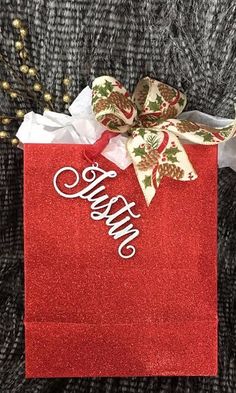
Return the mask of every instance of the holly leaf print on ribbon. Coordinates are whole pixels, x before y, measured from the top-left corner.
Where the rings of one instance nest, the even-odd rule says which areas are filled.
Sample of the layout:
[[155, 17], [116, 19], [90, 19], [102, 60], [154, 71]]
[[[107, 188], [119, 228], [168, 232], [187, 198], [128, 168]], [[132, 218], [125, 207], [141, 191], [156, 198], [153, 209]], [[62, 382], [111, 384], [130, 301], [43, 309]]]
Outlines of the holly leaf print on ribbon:
[[109, 131], [120, 133], [128, 133], [127, 148], [133, 163], [135, 172], [148, 205], [150, 204], [163, 177], [167, 176], [179, 181], [194, 181], [197, 177], [197, 173], [193, 167], [181, 141], [183, 138], [189, 142], [197, 144], [210, 145], [218, 144], [235, 136], [236, 132], [236, 121], [226, 127], [220, 128], [211, 127], [185, 120], [178, 119], [178, 115], [183, 111], [187, 101], [185, 94], [178, 90], [162, 82], [147, 77], [140, 80], [135, 89], [132, 97], [122, 84], [114, 78], [109, 76], [102, 76], [93, 81], [93, 109], [96, 119], [107, 127]]

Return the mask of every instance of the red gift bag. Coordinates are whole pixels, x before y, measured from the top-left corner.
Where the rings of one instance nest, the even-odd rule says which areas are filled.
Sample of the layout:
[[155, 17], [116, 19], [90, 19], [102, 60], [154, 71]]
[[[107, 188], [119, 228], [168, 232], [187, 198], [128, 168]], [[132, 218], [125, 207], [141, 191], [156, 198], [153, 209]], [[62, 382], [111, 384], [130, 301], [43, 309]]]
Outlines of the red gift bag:
[[[186, 145], [186, 150], [198, 174], [198, 179], [192, 182], [179, 182], [165, 177], [151, 205], [147, 207], [132, 165], [125, 171], [120, 170], [105, 158], [99, 156], [98, 165], [104, 172], [115, 171], [117, 175], [97, 179], [102, 173], [94, 175], [89, 169], [83, 179], [84, 168], [91, 166], [84, 158], [82, 145], [43, 145], [25, 144], [24, 151], [25, 283], [26, 377], [150, 376], [159, 375], [217, 375], [217, 290], [216, 281], [217, 257], [217, 147]], [[91, 184], [89, 193], [95, 197], [107, 195], [103, 208], [96, 211], [96, 203], [81, 197], [67, 198], [57, 191], [75, 182], [76, 172], [80, 175], [77, 186], [66, 188], [68, 194], [79, 193]], [[123, 211], [118, 220], [128, 217], [121, 227], [126, 233], [118, 237], [118, 227], [112, 226], [108, 218], [98, 219], [100, 213], [107, 217], [115, 212]], [[71, 170], [59, 172], [62, 167], [74, 167], [74, 174]], [[99, 182], [92, 186], [92, 175]]]

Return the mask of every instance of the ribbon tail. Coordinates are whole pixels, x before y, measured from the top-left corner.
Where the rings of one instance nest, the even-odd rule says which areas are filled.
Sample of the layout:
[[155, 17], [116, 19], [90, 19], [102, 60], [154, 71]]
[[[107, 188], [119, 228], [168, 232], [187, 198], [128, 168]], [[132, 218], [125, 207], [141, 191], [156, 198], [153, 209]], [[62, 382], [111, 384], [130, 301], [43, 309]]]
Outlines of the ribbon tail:
[[134, 170], [143, 193], [147, 206], [149, 206], [153, 199], [160, 184], [160, 182], [158, 174], [158, 166], [157, 164], [154, 168], [150, 168], [144, 171], [141, 171], [138, 166], [134, 163], [133, 162]]
[[185, 150], [177, 136], [166, 131], [157, 130], [156, 134], [146, 129], [145, 133], [140, 135], [137, 129], [134, 137], [130, 137], [127, 144], [127, 148], [133, 162], [135, 172], [148, 206], [150, 204], [161, 182], [162, 178], [166, 176], [178, 181], [191, 181], [197, 178], [196, 172], [191, 163]]
[[[160, 178], [158, 170], [158, 158], [160, 154], [157, 149], [153, 150], [149, 147], [146, 139], [149, 135], [149, 142], [153, 141], [153, 147], [157, 148], [157, 137], [147, 130], [145, 130], [145, 134], [143, 136], [142, 131], [139, 135], [139, 130], [136, 130], [135, 135], [129, 138], [127, 144], [127, 149], [131, 158], [133, 163], [134, 169], [136, 175], [140, 186], [144, 195], [146, 203], [149, 206], [156, 193], [158, 187], [160, 183]], [[168, 135], [167, 138], [163, 138], [163, 140], [160, 144], [158, 143], [159, 148], [163, 149], [167, 143]]]
[[[215, 127], [202, 124], [194, 122], [189, 120], [177, 119], [169, 119], [165, 125], [167, 130], [179, 137], [194, 143], [205, 145], [215, 145], [220, 143], [225, 142], [236, 136], [236, 119], [228, 125], [224, 127]], [[235, 108], [236, 111], [236, 105]]]

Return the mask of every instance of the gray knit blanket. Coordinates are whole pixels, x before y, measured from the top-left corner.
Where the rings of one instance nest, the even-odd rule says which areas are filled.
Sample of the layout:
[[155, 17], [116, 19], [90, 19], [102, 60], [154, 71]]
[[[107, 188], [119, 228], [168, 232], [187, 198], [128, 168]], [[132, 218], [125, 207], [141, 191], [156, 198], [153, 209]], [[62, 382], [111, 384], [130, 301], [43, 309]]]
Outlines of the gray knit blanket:
[[[97, 76], [104, 74], [115, 76], [131, 91], [141, 77], [148, 75], [184, 91], [188, 98], [188, 109], [196, 109], [216, 115], [234, 117], [233, 102], [236, 92], [235, 78], [236, 74], [236, 4], [235, 0], [72, 0], [0, 0], [0, 51], [7, 55], [14, 68], [18, 63], [14, 49], [16, 34], [10, 23], [14, 17], [19, 17], [27, 24], [29, 31], [27, 45], [33, 64], [39, 69], [42, 82], [56, 98], [56, 110], [61, 111], [63, 107], [61, 97], [63, 93], [62, 78], [66, 74], [72, 78], [71, 92], [74, 96]], [[219, 374], [218, 378], [188, 377], [48, 379], [24, 380], [24, 333], [23, 322], [24, 300], [22, 192], [23, 187], [22, 152], [6, 141], [0, 139], [0, 369], [0, 393], [90, 392], [123, 393], [165, 392], [172, 393], [236, 393], [236, 202], [236, 173], [227, 167], [219, 171], [219, 264], [218, 268], [219, 312]], [[11, 115], [18, 107], [9, 97], [0, 91], [0, 113]], [[40, 111], [42, 107], [22, 101], [21, 109]], [[0, 65], [0, 81], [9, 78], [5, 69]]]

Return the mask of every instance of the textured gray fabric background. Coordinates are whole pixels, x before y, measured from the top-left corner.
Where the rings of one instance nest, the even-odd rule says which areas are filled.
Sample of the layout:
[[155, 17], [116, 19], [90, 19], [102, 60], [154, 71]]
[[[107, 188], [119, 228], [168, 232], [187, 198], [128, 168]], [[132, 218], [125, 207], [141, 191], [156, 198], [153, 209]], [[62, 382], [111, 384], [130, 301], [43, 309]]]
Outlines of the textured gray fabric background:
[[[12, 49], [17, 35], [11, 27], [11, 19], [15, 16], [22, 18], [29, 27], [30, 35], [28, 43], [35, 64], [41, 71], [41, 80], [54, 95], [62, 95], [61, 78], [66, 72], [73, 77], [72, 91], [74, 95], [96, 76], [106, 73], [117, 77], [131, 90], [139, 79], [147, 74], [185, 91], [189, 101], [188, 109], [196, 109], [218, 115], [233, 116], [233, 101], [236, 94], [235, 78], [236, 74], [236, 4], [234, 0], [82, 0], [60, 1], [48, 0], [0, 0], [0, 48], [6, 52], [14, 64], [18, 64]], [[236, 219], [236, 173], [229, 169], [220, 170], [219, 193], [219, 312], [220, 324], [219, 347], [219, 378], [121, 378], [24, 380], [23, 290], [22, 183], [22, 153], [11, 148], [10, 143], [0, 142], [0, 367], [0, 393], [77, 392], [128, 392], [229, 393], [236, 393]], [[15, 106], [0, 91], [0, 112], [11, 114]], [[5, 71], [0, 67], [0, 79], [4, 79]], [[62, 109], [58, 99], [57, 110]], [[26, 102], [25, 109], [31, 109]]]

